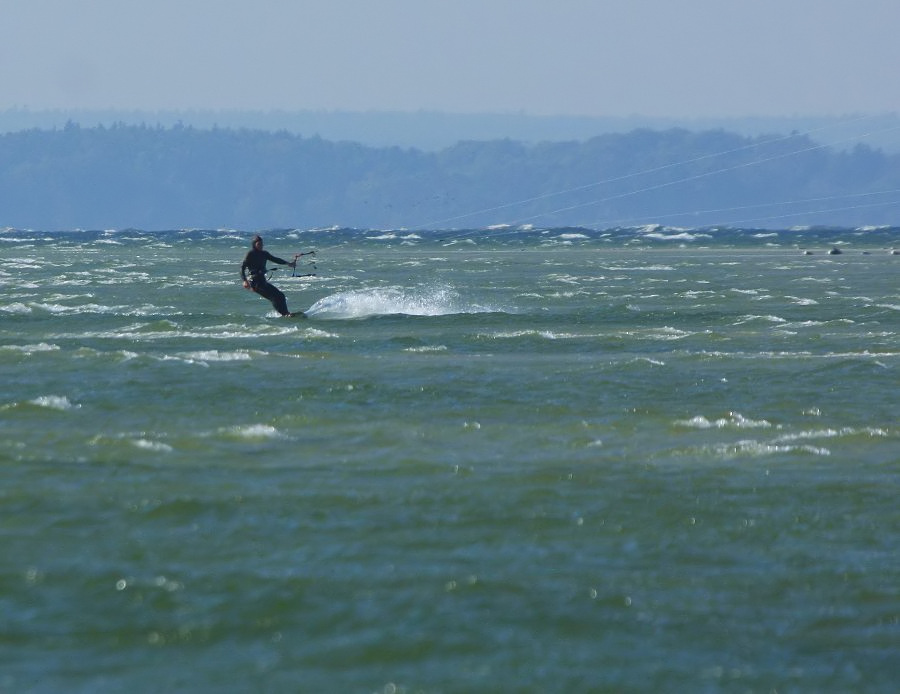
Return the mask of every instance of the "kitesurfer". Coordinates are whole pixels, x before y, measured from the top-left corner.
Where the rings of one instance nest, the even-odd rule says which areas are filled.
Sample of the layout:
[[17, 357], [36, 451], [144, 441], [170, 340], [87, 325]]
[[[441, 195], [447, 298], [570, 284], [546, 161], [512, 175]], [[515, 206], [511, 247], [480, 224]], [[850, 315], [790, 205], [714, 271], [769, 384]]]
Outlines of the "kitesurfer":
[[267, 280], [266, 262], [270, 261], [277, 264], [286, 265], [296, 268], [296, 260], [289, 262], [273, 255], [267, 251], [263, 250], [263, 240], [261, 236], [255, 235], [252, 242], [252, 250], [248, 251], [241, 266], [241, 275], [245, 289], [249, 289], [269, 300], [279, 314], [286, 317], [295, 315], [288, 310], [285, 296], [281, 291]]

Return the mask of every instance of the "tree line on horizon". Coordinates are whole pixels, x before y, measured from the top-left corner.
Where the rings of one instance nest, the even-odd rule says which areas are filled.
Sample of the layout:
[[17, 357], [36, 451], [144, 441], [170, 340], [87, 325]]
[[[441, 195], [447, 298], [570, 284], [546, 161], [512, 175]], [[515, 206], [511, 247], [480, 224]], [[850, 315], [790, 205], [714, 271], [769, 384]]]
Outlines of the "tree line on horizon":
[[477, 228], [499, 224], [609, 228], [655, 223], [684, 227], [729, 226], [785, 228], [797, 225], [897, 225], [900, 206], [900, 157], [860, 144], [844, 152], [821, 146], [805, 135], [748, 137], [720, 130], [703, 131], [638, 129], [626, 134], [608, 134], [581, 141], [526, 144], [511, 140], [466, 141], [433, 153], [398, 147], [373, 147], [281, 132], [122, 125], [84, 128], [71, 123], [62, 129], [34, 129], [0, 135], [0, 226], [36, 229], [314, 228], [336, 226], [363, 228]]

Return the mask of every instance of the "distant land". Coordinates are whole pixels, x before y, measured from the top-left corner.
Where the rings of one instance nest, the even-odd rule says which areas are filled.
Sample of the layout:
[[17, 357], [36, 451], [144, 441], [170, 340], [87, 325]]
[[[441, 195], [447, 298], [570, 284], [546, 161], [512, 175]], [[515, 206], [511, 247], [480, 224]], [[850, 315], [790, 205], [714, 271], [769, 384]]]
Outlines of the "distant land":
[[187, 110], [183, 111], [73, 110], [34, 110], [15, 108], [0, 111], [0, 134], [34, 128], [49, 129], [62, 127], [71, 122], [86, 128], [102, 125], [107, 127], [117, 124], [171, 127], [180, 124], [200, 129], [223, 128], [286, 132], [307, 137], [317, 136], [330, 141], [350, 141], [373, 147], [412, 147], [427, 151], [437, 151], [461, 142], [509, 139], [525, 143], [581, 141], [609, 133], [626, 133], [636, 129], [666, 130], [673, 128], [701, 131], [720, 129], [746, 136], [773, 134], [808, 133], [818, 141], [839, 149], [852, 147], [859, 143], [888, 152], [900, 152], [900, 114], [849, 114], [842, 116], [805, 116], [677, 119], [673, 118], [578, 116], [538, 116], [525, 113], [482, 113], [460, 114], [429, 111], [410, 112], [298, 111]]
[[437, 229], [481, 228], [497, 225], [607, 229], [655, 224], [680, 227], [736, 227], [758, 229], [787, 229], [799, 226], [900, 226], [900, 154], [875, 147], [858, 133], [875, 130], [871, 123], [859, 121], [854, 135], [843, 139], [828, 130], [747, 135], [720, 129], [640, 128], [579, 138], [464, 138], [438, 149], [359, 143], [360, 138], [296, 134], [287, 129], [253, 129], [233, 123], [128, 125], [120, 121], [86, 127], [70, 121], [0, 133], [0, 227], [47, 230], [139, 228], [149, 230], [193, 228], [220, 229], [312, 228]]

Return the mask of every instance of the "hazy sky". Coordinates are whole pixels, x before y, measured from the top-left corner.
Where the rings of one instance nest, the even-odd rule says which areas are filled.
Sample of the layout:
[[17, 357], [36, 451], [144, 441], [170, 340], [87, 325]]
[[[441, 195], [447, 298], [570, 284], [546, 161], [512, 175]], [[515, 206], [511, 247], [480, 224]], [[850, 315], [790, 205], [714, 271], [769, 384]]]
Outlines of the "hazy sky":
[[431, 110], [456, 112], [685, 117], [769, 115], [829, 115], [900, 112], [900, 39], [900, 0], [0, 0], [0, 108], [51, 108], [317, 110]]

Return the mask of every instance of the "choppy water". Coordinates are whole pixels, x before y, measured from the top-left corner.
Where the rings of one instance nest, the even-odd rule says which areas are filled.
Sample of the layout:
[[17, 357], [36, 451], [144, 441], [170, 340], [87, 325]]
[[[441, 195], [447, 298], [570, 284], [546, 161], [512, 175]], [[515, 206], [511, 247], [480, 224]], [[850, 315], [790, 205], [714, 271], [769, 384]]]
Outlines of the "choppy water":
[[604, 691], [889, 692], [897, 686], [900, 639], [900, 406], [900, 257], [889, 252], [900, 240], [897, 229], [758, 232], [655, 230], [500, 230], [458, 232], [271, 231], [266, 248], [281, 256], [317, 248], [317, 277], [298, 279], [281, 270], [273, 279], [309, 320], [280, 320], [263, 300], [240, 289], [237, 270], [251, 234], [224, 232], [0, 232], [0, 616], [0, 692], [315, 691], [339, 692]]

